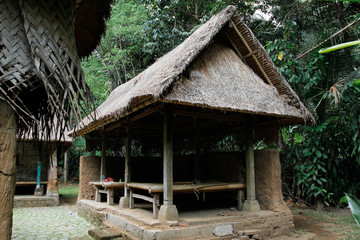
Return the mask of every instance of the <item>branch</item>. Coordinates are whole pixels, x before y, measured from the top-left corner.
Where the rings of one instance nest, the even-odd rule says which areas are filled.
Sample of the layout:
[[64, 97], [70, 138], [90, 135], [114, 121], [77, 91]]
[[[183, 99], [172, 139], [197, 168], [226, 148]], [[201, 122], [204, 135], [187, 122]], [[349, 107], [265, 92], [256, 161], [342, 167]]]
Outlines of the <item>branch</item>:
[[332, 35], [328, 38], [322, 42], [318, 44], [312, 48], [296, 58], [296, 60], [297, 60], [303, 57], [314, 50], [315, 49], [322, 45], [331, 39], [344, 31], [359, 21], [360, 21], [360, 18], [358, 18], [348, 25]]

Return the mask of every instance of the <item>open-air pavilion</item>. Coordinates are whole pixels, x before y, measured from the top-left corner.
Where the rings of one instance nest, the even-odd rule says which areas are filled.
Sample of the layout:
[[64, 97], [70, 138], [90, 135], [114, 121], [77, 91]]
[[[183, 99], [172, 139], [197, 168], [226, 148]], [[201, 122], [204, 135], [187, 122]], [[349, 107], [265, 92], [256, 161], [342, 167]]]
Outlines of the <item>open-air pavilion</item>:
[[32, 132], [29, 133], [17, 138], [16, 171], [16, 185], [14, 201], [14, 207], [28, 207], [51, 206], [59, 205], [58, 180], [58, 162], [60, 161], [67, 162], [69, 148], [72, 144], [72, 138], [69, 137], [67, 133], [63, 134], [59, 131], [51, 131], [50, 136], [46, 138], [44, 133], [34, 139]]
[[[106, 206], [91, 202], [94, 198], [87, 183], [109, 177], [125, 183], [124, 194], [119, 201], [119, 207], [110, 206], [104, 218], [109, 220], [112, 212], [124, 217], [126, 224], [119, 220], [118, 225], [140, 238], [169, 239], [170, 235], [160, 235], [166, 230], [150, 228], [158, 224], [173, 227], [177, 232], [174, 236], [190, 237], [206, 236], [217, 227], [209, 224], [207, 230], [199, 227], [193, 235], [180, 235], [184, 225], [192, 225], [183, 221], [182, 212], [193, 210], [191, 197], [199, 202], [210, 201], [213, 208], [222, 207], [241, 210], [231, 214], [236, 219], [216, 220], [216, 224], [230, 221], [237, 222], [231, 225], [234, 232], [244, 229], [260, 229], [260, 235], [269, 237], [282, 234], [293, 227], [291, 214], [282, 199], [279, 153], [276, 147], [279, 142], [279, 127], [292, 124], [301, 124], [314, 122], [312, 115], [304, 106], [296, 94], [277, 70], [267, 53], [248, 27], [243, 23], [233, 7], [229, 6], [199, 28], [181, 44], [158, 60], [148, 68], [130, 81], [116, 88], [102, 105], [97, 108], [94, 114], [84, 119], [76, 134], [86, 137], [88, 151], [101, 150], [101, 160], [94, 157], [83, 157], [80, 161], [80, 193], [78, 205], [82, 214], [90, 216], [91, 206], [98, 211]], [[131, 211], [140, 211], [145, 203], [151, 203], [151, 223], [140, 231], [130, 230], [129, 226], [136, 223], [140, 218], [131, 223]], [[260, 142], [276, 148], [254, 151], [254, 144]], [[202, 203], [198, 203], [194, 210], [200, 210]], [[254, 216], [260, 219], [255, 225]]]

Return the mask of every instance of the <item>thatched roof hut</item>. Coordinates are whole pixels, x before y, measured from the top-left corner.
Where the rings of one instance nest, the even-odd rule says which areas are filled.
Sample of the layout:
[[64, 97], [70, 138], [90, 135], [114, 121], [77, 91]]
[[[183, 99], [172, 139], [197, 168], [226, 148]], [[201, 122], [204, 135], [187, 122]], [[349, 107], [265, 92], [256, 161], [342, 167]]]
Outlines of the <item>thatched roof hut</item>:
[[85, 134], [99, 128], [108, 126], [119, 120], [156, 102], [170, 103], [179, 105], [212, 109], [231, 112], [247, 113], [270, 117], [265, 121], [270, 121], [276, 125], [297, 124], [309, 122], [314, 122], [312, 115], [304, 106], [296, 94], [278, 71], [263, 47], [250, 30], [240, 19], [233, 6], [229, 6], [211, 19], [197, 30], [181, 44], [158, 60], [148, 68], [130, 81], [116, 88], [105, 102], [98, 107], [95, 113], [96, 117], [94, 122], [90, 116], [84, 119], [78, 135]]
[[105, 20], [109, 17], [111, 0], [98, 1], [94, 0], [74, 0], [58, 1], [36, 0], [26, 1], [0, 0], [0, 100], [6, 101], [16, 112], [20, 120], [18, 128], [22, 130], [31, 128], [35, 129], [39, 121], [46, 122], [52, 122], [53, 118], [68, 120], [70, 111], [79, 116], [79, 100], [90, 94], [85, 82], [79, 58], [89, 55], [99, 42], [101, 37], [105, 30]]
[[[314, 121], [312, 116], [289, 85], [277, 70], [267, 53], [248, 27], [241, 21], [233, 6], [229, 6], [200, 27], [180, 45], [159, 59], [152, 65], [130, 81], [116, 88], [105, 102], [98, 107], [94, 113], [83, 120], [76, 134], [85, 136], [88, 150], [101, 149], [101, 163], [95, 176], [114, 176], [113, 169], [118, 171], [118, 178], [125, 178], [125, 195], [120, 200], [120, 208], [134, 207], [134, 199], [141, 199], [153, 203], [153, 217], [168, 221], [178, 221], [178, 213], [174, 201], [173, 194], [201, 191], [207, 191], [216, 182], [215, 192], [236, 191], [238, 208], [250, 211], [259, 211], [260, 207], [257, 201], [256, 188], [260, 196], [266, 196], [259, 202], [278, 202], [272, 208], [286, 209], [281, 192], [280, 175], [274, 175], [265, 171], [280, 173], [280, 160], [276, 149], [273, 156], [268, 152], [264, 153], [265, 157], [261, 160], [266, 166], [256, 172], [261, 176], [271, 176], [261, 188], [261, 181], [255, 189], [255, 171], [254, 144], [261, 140], [270, 145], [276, 145], [279, 141], [279, 127], [290, 124], [300, 124]], [[124, 156], [124, 174], [111, 165], [111, 159], [105, 155], [110, 149], [114, 155]], [[224, 151], [237, 153], [234, 162]], [[243, 192], [246, 188], [246, 202], [242, 203]], [[144, 190], [151, 194], [151, 197], [139, 194]], [[214, 160], [215, 153], [219, 153], [219, 158]], [[270, 196], [269, 192], [276, 192], [276, 196]], [[162, 206], [159, 200], [162, 193]], [[262, 206], [268, 210], [270, 206]], [[96, 172], [92, 169], [88, 172]]]

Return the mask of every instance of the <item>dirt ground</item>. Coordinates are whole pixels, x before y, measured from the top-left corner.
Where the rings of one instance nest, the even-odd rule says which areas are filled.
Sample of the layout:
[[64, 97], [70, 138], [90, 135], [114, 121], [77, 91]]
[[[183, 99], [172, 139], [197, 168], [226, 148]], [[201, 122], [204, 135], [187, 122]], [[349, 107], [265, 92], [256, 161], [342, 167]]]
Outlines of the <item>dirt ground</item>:
[[[316, 240], [326, 240], [349, 239], [360, 239], [360, 236], [352, 237], [351, 232], [354, 232], [353, 224], [346, 225], [346, 222], [342, 222], [343, 217], [349, 216], [348, 219], [351, 219], [351, 213], [349, 209], [342, 209], [330, 208], [324, 213], [317, 213], [316, 211], [309, 209], [293, 208], [292, 211], [294, 218], [295, 232], [290, 236], [284, 236], [280, 238], [275, 238], [273, 239], [295, 240]], [[313, 214], [314, 212], [315, 216]]]

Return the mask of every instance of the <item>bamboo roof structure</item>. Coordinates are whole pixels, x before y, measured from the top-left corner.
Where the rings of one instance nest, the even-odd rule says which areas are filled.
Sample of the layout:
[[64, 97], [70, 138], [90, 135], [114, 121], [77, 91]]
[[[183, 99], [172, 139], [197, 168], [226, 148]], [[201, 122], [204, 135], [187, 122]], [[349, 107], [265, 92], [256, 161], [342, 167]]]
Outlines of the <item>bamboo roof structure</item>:
[[16, 112], [19, 119], [18, 128], [21, 132], [31, 131], [36, 134], [38, 126], [46, 128], [50, 126], [39, 122], [52, 122], [55, 118], [64, 120], [65, 124], [58, 127], [63, 128], [70, 119], [70, 112], [80, 117], [80, 101], [91, 95], [84, 78], [80, 63], [80, 58], [89, 55], [99, 42], [101, 37], [105, 30], [105, 20], [109, 17], [111, 8], [111, 0], [61, 0], [0, 0], [0, 100], [6, 101]]
[[[225, 111], [275, 117], [275, 125], [299, 124], [310, 122], [315, 122], [312, 114], [308, 111], [299, 98], [277, 69], [263, 47], [251, 31], [240, 19], [234, 6], [229, 6], [213, 17], [199, 28], [181, 44], [158, 60], [152, 65], [131, 80], [113, 90], [107, 100], [103, 103], [90, 115], [83, 120], [77, 134], [83, 135], [102, 128], [157, 102]], [[96, 114], [96, 120], [92, 119]]]

